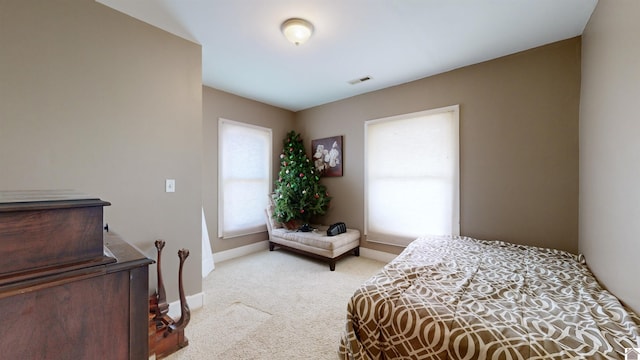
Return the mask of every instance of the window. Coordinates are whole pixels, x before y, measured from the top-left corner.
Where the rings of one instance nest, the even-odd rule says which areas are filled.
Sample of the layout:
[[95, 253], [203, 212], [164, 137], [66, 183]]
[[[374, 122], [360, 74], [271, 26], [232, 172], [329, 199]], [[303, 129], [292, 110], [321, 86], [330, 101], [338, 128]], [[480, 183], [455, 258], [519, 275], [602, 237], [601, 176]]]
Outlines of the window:
[[365, 232], [368, 241], [404, 246], [419, 236], [428, 235], [459, 235], [459, 106], [455, 106], [370, 121], [365, 122]]
[[272, 137], [271, 129], [261, 127], [223, 119], [219, 119], [219, 212], [218, 236], [225, 238], [266, 231], [264, 214], [264, 210], [267, 204], [267, 196], [271, 191]]

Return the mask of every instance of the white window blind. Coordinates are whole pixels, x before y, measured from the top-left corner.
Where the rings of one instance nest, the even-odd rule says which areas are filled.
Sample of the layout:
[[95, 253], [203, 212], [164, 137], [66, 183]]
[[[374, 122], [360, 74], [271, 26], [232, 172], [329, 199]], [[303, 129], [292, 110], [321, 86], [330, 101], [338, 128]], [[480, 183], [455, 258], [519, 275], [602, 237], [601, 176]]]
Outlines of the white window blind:
[[224, 119], [219, 119], [219, 212], [218, 236], [225, 238], [266, 231], [264, 214], [264, 210], [267, 204], [267, 195], [271, 192], [272, 136], [271, 129], [256, 126]]
[[365, 232], [368, 241], [404, 246], [419, 236], [430, 235], [459, 235], [459, 106], [455, 106], [370, 121], [365, 122]]

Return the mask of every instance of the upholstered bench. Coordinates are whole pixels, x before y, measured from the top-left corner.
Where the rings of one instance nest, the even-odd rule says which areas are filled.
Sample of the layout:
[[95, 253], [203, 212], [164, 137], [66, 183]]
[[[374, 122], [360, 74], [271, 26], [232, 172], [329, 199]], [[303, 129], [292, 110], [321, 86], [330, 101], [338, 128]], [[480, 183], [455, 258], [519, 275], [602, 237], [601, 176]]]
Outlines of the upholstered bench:
[[303, 232], [285, 229], [274, 221], [268, 208], [266, 212], [269, 237], [269, 250], [273, 251], [276, 246], [328, 262], [331, 271], [335, 270], [336, 261], [348, 255], [352, 252], [355, 256], [359, 256], [359, 252], [360, 232], [355, 229], [349, 229], [344, 233], [333, 236], [327, 236], [326, 231], [328, 226], [313, 226], [317, 229], [310, 232]]

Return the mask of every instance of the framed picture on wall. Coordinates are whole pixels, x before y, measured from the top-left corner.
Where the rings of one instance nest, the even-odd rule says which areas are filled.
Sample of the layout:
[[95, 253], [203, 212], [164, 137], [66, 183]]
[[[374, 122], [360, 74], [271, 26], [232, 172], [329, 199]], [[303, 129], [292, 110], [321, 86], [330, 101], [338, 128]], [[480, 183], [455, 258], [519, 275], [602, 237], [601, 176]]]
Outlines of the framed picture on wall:
[[312, 149], [312, 158], [316, 171], [320, 172], [321, 176], [332, 177], [343, 176], [343, 161], [342, 136], [335, 136], [311, 141]]

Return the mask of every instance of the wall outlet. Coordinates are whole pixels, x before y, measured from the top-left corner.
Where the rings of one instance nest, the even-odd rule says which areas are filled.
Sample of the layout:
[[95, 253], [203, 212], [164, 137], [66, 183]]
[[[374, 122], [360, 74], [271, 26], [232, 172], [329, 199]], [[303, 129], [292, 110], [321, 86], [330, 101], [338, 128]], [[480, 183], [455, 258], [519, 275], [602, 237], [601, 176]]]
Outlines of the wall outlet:
[[175, 179], [166, 179], [165, 187], [165, 191], [168, 193], [176, 192], [175, 191]]

